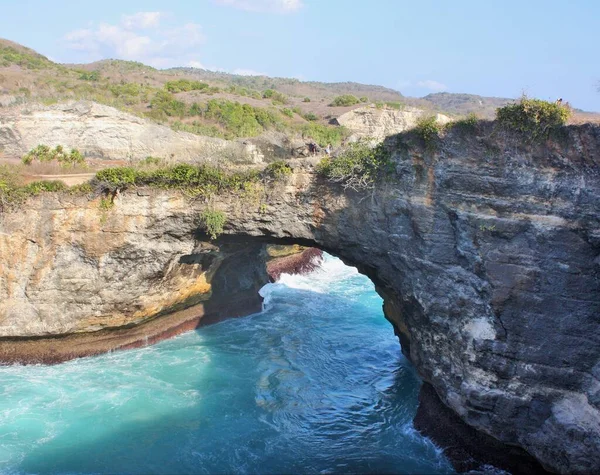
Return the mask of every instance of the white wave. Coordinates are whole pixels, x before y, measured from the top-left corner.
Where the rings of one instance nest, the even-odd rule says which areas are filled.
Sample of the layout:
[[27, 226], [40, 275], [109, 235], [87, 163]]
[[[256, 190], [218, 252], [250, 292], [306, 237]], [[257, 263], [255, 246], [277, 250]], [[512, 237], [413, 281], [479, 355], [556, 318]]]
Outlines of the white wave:
[[310, 272], [305, 274], [282, 274], [277, 282], [268, 284], [261, 288], [259, 293], [263, 298], [263, 309], [266, 310], [271, 307], [272, 299], [274, 292], [283, 287], [302, 290], [307, 290], [319, 293], [326, 293], [331, 292], [333, 285], [359, 274], [356, 268], [345, 265], [340, 259], [325, 253], [317, 268]]

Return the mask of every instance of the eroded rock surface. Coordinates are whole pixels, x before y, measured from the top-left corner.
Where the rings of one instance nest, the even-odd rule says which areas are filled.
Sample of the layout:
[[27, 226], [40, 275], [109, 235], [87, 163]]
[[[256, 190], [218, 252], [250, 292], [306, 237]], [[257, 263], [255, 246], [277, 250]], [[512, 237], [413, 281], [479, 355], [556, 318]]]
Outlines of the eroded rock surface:
[[[369, 276], [384, 299], [385, 316], [393, 323], [407, 355], [444, 404], [469, 425], [505, 443], [525, 449], [549, 470], [566, 473], [600, 473], [600, 128], [591, 126], [569, 127], [561, 138], [541, 145], [525, 144], [490, 125], [480, 127], [473, 137], [454, 129], [435, 150], [388, 139], [387, 146], [394, 150], [397, 180], [365, 193], [344, 192], [318, 180], [310, 163], [297, 163], [287, 183], [268, 190], [262, 198], [245, 201], [225, 195], [211, 202], [191, 201], [175, 192], [133, 189], [120, 195], [111, 210], [101, 211], [98, 199], [48, 194], [29, 200], [20, 211], [3, 216], [0, 227], [0, 331], [7, 346], [15, 337], [89, 331], [137, 321], [173, 304], [173, 296], [204, 295], [197, 286], [209, 281], [213, 293], [228, 280], [207, 280], [203, 261], [192, 257], [208, 244], [199, 216], [207, 207], [226, 213], [225, 235], [215, 244], [242, 248], [264, 242], [309, 245], [330, 251]], [[246, 296], [253, 291], [253, 277], [243, 277], [238, 284]]]
[[185, 132], [176, 132], [166, 126], [123, 112], [111, 107], [87, 101], [79, 101], [46, 106], [35, 104], [23, 105], [0, 111], [0, 148], [7, 157], [20, 157], [39, 144], [51, 146], [61, 145], [79, 150], [87, 156], [109, 160], [124, 160], [135, 162], [150, 156], [170, 161], [192, 162], [203, 161], [220, 161], [225, 160], [243, 163], [257, 163], [262, 161], [263, 155], [254, 144], [201, 136]]
[[[378, 108], [373, 105], [364, 107], [357, 108], [343, 114], [335, 119], [336, 122], [352, 131], [354, 137], [358, 139], [367, 138], [380, 142], [388, 136], [394, 135], [413, 128], [417, 123], [418, 119], [428, 115], [425, 111], [411, 106], [405, 106], [400, 110], [384, 108]], [[449, 117], [442, 114], [435, 114], [436, 120], [441, 124], [445, 124], [451, 121]]]

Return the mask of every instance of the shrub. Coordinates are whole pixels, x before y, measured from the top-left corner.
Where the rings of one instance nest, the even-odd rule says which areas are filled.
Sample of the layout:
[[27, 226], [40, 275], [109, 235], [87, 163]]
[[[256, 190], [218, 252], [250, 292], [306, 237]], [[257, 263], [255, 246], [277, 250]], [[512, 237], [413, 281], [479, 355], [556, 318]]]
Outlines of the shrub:
[[304, 97], [303, 101], [304, 103], [308, 103], [312, 101], [311, 100], [309, 97]]
[[25, 192], [30, 195], [37, 195], [43, 192], [57, 192], [66, 190], [68, 187], [61, 181], [36, 181], [30, 183], [24, 187]]
[[209, 235], [211, 240], [215, 240], [218, 236], [222, 234], [224, 229], [224, 225], [226, 222], [226, 217], [224, 213], [219, 211], [211, 210], [206, 210], [202, 213], [201, 217], [206, 227], [208, 235]]
[[99, 81], [100, 77], [100, 72], [98, 71], [92, 71], [90, 72], [86, 71], [82, 71], [79, 78], [80, 80], [89, 81]]
[[336, 97], [330, 104], [330, 106], [346, 107], [358, 104], [360, 101], [358, 98], [352, 95], [343, 95]]
[[294, 114], [294, 111], [288, 108], [285, 108], [281, 109], [281, 113], [290, 118], [293, 118]]
[[263, 171], [263, 177], [272, 180], [276, 181], [280, 181], [284, 179], [292, 173], [292, 168], [284, 161], [280, 160], [272, 163], [267, 166]]
[[221, 125], [230, 135], [228, 138], [249, 137], [258, 135], [270, 128], [279, 126], [281, 123], [281, 118], [277, 116], [277, 112], [249, 105], [222, 99], [211, 99], [206, 105], [194, 104], [190, 109], [190, 113], [201, 116], [205, 119], [212, 120]]
[[12, 205], [19, 202], [25, 198], [25, 194], [21, 186], [21, 178], [16, 168], [5, 165], [0, 165], [0, 211], [3, 211]]
[[108, 191], [112, 192], [125, 189], [135, 184], [139, 174], [135, 169], [128, 167], [120, 167], [118, 168], [109, 168], [101, 170], [96, 173], [95, 180], [103, 191]]
[[202, 82], [198, 81], [194, 81], [186, 79], [178, 79], [180, 80], [168, 81], [164, 86], [165, 90], [171, 93], [186, 92], [194, 90], [204, 90], [209, 88], [209, 84]]
[[367, 103], [369, 101], [368, 97], [364, 96], [363, 96], [359, 98], [359, 101], [362, 103]]
[[186, 106], [183, 102], [176, 100], [172, 93], [165, 91], [158, 91], [152, 100], [150, 105], [154, 112], [160, 114], [164, 114], [168, 116], [176, 116], [183, 117], [186, 113]]
[[72, 149], [67, 153], [63, 146], [59, 145], [54, 148], [53, 149], [46, 145], [39, 145], [22, 157], [22, 161], [25, 165], [29, 165], [36, 160], [40, 162], [50, 162], [55, 160], [62, 165], [72, 165], [83, 164], [86, 160], [79, 150], [75, 149]]
[[567, 106], [537, 99], [530, 99], [524, 96], [519, 102], [507, 105], [496, 110], [496, 114], [499, 124], [508, 129], [514, 130], [535, 140], [545, 139], [549, 136], [550, 132], [566, 124], [572, 110]]
[[435, 146], [435, 140], [439, 137], [442, 127], [437, 121], [436, 116], [423, 116], [418, 119], [414, 131], [420, 139], [424, 142], [426, 146], [430, 148]]
[[376, 182], [390, 174], [393, 170], [392, 164], [389, 154], [381, 144], [374, 148], [368, 144], [359, 142], [352, 144], [336, 157], [325, 157], [320, 163], [318, 167], [318, 172], [333, 182], [340, 183], [346, 189], [350, 188], [356, 191], [367, 189], [374, 188]]
[[304, 119], [308, 121], [316, 121], [320, 118], [317, 115], [311, 112], [309, 112], [303, 115]]
[[94, 179], [94, 183], [99, 191], [108, 192], [113, 192], [133, 186], [151, 186], [166, 189], [178, 189], [194, 195], [208, 195], [225, 192], [240, 192], [245, 190], [249, 184], [259, 182], [260, 177], [257, 171], [228, 172], [222, 169], [207, 165], [196, 166], [187, 164], [179, 164], [171, 167], [161, 168], [153, 171], [139, 170], [127, 167], [106, 169], [99, 171]]
[[272, 100], [274, 104], [287, 104], [288, 102], [288, 97], [283, 94], [279, 92], [272, 89], [268, 89], [263, 92], [263, 98], [273, 99]]

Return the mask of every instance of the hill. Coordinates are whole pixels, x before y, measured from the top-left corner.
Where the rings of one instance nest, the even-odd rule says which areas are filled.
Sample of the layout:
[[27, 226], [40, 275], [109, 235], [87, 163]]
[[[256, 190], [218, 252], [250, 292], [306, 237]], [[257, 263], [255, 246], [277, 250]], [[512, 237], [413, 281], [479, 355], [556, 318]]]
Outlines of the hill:
[[270, 140], [280, 140], [284, 137], [309, 138], [323, 145], [329, 143], [340, 144], [349, 133], [342, 127], [332, 125], [340, 115], [367, 104], [375, 104], [377, 108], [400, 110], [407, 106], [417, 107], [430, 114], [441, 113], [452, 116], [463, 116], [472, 112], [483, 118], [492, 118], [496, 108], [507, 103], [510, 99], [484, 97], [466, 94], [439, 93], [420, 98], [405, 97], [399, 92], [382, 86], [361, 84], [352, 82], [328, 83], [262, 76], [245, 76], [192, 68], [176, 68], [161, 70], [137, 62], [109, 59], [87, 64], [58, 64], [33, 50], [8, 40], [0, 40], [0, 107], [32, 102], [49, 105], [68, 100], [88, 100], [103, 104], [168, 125], [174, 129], [201, 135], [227, 139], [247, 138], [270, 134]]

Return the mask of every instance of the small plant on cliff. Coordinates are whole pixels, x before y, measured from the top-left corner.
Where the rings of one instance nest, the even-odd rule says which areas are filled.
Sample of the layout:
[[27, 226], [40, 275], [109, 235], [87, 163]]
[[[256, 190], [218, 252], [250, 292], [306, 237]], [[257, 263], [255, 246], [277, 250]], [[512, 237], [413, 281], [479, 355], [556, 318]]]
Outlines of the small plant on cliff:
[[114, 192], [125, 189], [136, 184], [136, 180], [141, 173], [134, 169], [129, 167], [122, 167], [118, 168], [109, 168], [99, 171], [96, 175], [94, 180], [101, 190], [107, 192]]
[[436, 116], [426, 116], [418, 119], [416, 125], [413, 130], [422, 141], [423, 141], [427, 148], [435, 148], [437, 139], [439, 138], [439, 135], [442, 130], [442, 126], [437, 122]]
[[331, 181], [342, 184], [345, 189], [349, 188], [357, 191], [374, 188], [376, 182], [388, 176], [393, 170], [393, 165], [389, 154], [381, 144], [374, 148], [366, 143], [359, 142], [351, 144], [337, 156], [332, 158], [326, 157], [321, 161], [318, 167], [318, 172]]
[[219, 211], [213, 210], [205, 210], [201, 216], [211, 240], [215, 240], [218, 236], [222, 234], [224, 229], [224, 225], [226, 222], [226, 217], [224, 213]]
[[551, 132], [566, 124], [567, 121], [571, 114], [571, 110], [569, 106], [558, 103], [554, 103], [537, 99], [530, 99], [526, 97], [522, 97], [520, 101], [497, 109], [496, 114], [499, 124], [508, 129], [514, 130], [535, 140], [542, 140], [547, 138]]
[[277, 181], [281, 181], [283, 180], [292, 173], [292, 168], [284, 161], [280, 160], [274, 162], [270, 164], [264, 169], [262, 174], [264, 178], [268, 180]]
[[37, 195], [44, 192], [53, 192], [64, 191], [68, 189], [68, 188], [63, 182], [59, 181], [37, 181], [28, 184], [24, 187], [24, 191], [29, 195]]

